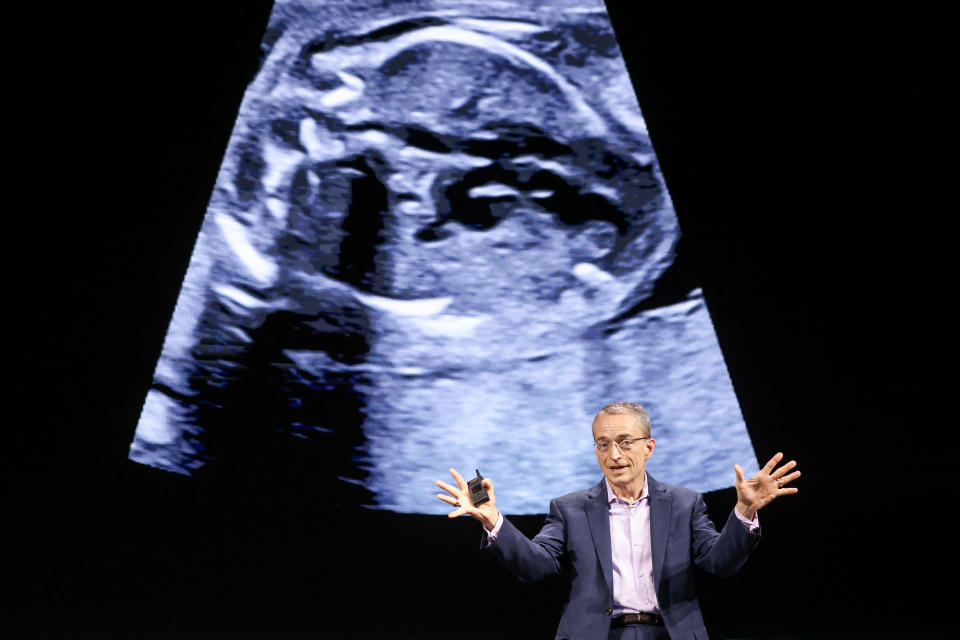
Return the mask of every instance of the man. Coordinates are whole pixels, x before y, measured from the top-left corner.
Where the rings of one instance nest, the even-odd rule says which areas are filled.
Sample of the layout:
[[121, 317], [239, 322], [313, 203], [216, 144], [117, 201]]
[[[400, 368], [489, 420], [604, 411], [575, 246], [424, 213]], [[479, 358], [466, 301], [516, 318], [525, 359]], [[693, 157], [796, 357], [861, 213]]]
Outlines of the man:
[[707, 515], [703, 497], [695, 491], [658, 482], [646, 473], [644, 466], [655, 450], [648, 414], [639, 404], [617, 401], [598, 411], [593, 422], [594, 447], [604, 478], [597, 486], [552, 500], [545, 525], [533, 540], [526, 538], [497, 510], [491, 479], [482, 481], [491, 499], [478, 507], [473, 504], [464, 479], [455, 469], [449, 469], [458, 486], [436, 481], [450, 495], [438, 494], [438, 499], [457, 507], [448, 517], [471, 515], [482, 523], [485, 531], [484, 547], [523, 581], [533, 581], [557, 574], [565, 575], [567, 590], [556, 639], [591, 640], [638, 638], [707, 638], [695, 591], [694, 567], [719, 575], [730, 575], [738, 571], [759, 539], [758, 511], [777, 497], [797, 493], [797, 489], [783, 486], [801, 476], [793, 460], [777, 468], [784, 455], [777, 453], [753, 478], [745, 479], [742, 468], [735, 464], [737, 503], [719, 534]]

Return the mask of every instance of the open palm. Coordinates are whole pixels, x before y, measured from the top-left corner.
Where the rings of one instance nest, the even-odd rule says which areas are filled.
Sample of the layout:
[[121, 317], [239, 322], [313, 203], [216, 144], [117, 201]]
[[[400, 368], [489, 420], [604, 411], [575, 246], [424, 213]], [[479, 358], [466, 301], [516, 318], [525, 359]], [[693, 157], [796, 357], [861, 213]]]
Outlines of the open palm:
[[737, 509], [746, 517], [752, 518], [758, 510], [765, 506], [781, 495], [790, 495], [798, 492], [797, 488], [787, 488], [783, 486], [801, 476], [800, 470], [790, 472], [798, 464], [792, 460], [778, 468], [775, 467], [784, 457], [782, 453], [776, 453], [759, 472], [747, 480], [744, 476], [743, 470], [739, 465], [735, 465], [736, 479], [735, 485], [738, 497]]

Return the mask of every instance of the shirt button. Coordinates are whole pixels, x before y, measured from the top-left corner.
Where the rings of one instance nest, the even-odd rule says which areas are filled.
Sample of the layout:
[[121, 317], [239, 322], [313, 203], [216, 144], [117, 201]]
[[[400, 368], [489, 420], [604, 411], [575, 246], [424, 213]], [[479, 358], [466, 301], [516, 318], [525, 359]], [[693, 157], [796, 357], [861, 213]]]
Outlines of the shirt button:
[[611, 615], [612, 611], [612, 609], [608, 608], [605, 612], [606, 615]]

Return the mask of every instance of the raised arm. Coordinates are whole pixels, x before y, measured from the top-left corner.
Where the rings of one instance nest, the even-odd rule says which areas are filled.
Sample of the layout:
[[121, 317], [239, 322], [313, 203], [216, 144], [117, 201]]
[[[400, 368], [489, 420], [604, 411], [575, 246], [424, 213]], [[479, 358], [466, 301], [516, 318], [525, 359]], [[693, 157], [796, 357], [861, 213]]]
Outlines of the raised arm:
[[757, 512], [778, 497], [798, 493], [797, 489], [783, 486], [801, 476], [800, 471], [794, 469], [797, 463], [792, 460], [779, 467], [775, 466], [784, 458], [783, 453], [777, 453], [753, 477], [746, 479], [740, 466], [735, 464], [737, 504], [720, 532], [716, 532], [706, 512], [702, 497], [698, 497], [694, 510], [691, 527], [693, 536], [692, 542], [694, 562], [702, 569], [720, 575], [731, 575], [740, 569], [758, 539], [756, 535], [749, 534], [747, 524], [736, 516], [737, 512], [745, 520], [755, 520]]
[[[531, 541], [508, 520], [504, 517], [495, 542], [491, 542], [484, 546], [498, 561], [510, 570], [522, 581], [533, 582], [561, 572], [561, 559], [564, 553], [565, 523], [556, 501], [552, 501], [546, 522], [538, 535]], [[496, 507], [492, 481], [488, 477], [482, 481], [490, 500], [478, 507], [473, 504], [466, 481], [455, 469], [449, 469], [457, 486], [439, 480], [435, 483], [447, 494], [437, 494], [437, 498], [457, 508], [447, 516], [453, 518], [468, 514], [482, 523], [487, 532], [493, 531], [501, 515]]]

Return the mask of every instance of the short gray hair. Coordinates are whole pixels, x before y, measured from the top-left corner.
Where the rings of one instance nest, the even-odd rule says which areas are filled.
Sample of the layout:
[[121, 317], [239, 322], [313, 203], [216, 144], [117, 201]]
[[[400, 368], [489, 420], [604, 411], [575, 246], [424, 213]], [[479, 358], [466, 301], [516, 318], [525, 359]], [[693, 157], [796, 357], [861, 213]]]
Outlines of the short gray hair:
[[631, 415], [635, 417], [644, 435], [649, 437], [651, 433], [649, 416], [646, 410], [640, 405], [636, 403], [628, 401], [618, 401], [609, 404], [600, 409], [594, 417], [593, 425], [601, 415]]

